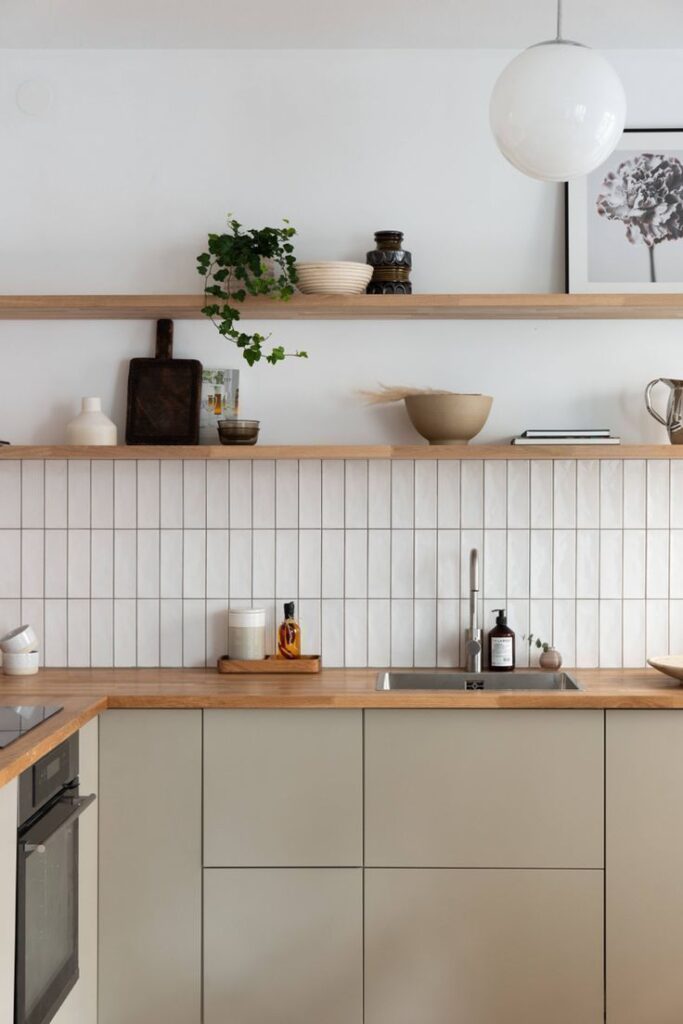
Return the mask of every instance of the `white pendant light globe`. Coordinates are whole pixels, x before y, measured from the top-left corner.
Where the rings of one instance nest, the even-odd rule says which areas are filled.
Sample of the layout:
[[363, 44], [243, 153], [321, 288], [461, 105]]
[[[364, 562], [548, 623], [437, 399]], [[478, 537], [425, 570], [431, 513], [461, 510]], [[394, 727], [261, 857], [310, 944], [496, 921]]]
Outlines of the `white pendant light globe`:
[[620, 80], [613, 68], [602, 55], [587, 47], [560, 39], [558, 34], [558, 39], [533, 46], [519, 54], [504, 70], [496, 82], [490, 102], [490, 123], [497, 144], [503, 155], [521, 172], [536, 179], [551, 181], [563, 181], [586, 174], [602, 164], [615, 148], [624, 129], [626, 114], [626, 97]]

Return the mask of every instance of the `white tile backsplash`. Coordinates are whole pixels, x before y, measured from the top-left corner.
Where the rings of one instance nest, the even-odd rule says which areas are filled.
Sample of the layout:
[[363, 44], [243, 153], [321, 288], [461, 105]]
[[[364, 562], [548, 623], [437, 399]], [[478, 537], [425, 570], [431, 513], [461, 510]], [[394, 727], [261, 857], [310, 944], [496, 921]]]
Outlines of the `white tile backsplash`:
[[137, 525], [137, 466], [135, 461], [129, 460], [115, 461], [114, 468], [114, 527], [121, 529], [135, 529]]
[[[21, 463], [21, 525], [24, 529], [39, 528], [44, 527], [45, 503], [44, 483], [45, 475], [45, 463], [41, 460], [25, 461]], [[2, 483], [2, 477], [0, 477], [0, 488]]]

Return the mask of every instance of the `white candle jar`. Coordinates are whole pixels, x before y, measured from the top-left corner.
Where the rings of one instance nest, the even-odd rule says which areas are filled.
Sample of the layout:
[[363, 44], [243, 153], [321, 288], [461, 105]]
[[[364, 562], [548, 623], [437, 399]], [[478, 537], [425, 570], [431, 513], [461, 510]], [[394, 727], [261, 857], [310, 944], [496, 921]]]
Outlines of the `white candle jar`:
[[230, 609], [228, 623], [228, 654], [230, 659], [250, 661], [255, 660], [263, 660], [265, 656], [265, 643], [266, 613], [264, 608], [247, 608], [243, 609]]

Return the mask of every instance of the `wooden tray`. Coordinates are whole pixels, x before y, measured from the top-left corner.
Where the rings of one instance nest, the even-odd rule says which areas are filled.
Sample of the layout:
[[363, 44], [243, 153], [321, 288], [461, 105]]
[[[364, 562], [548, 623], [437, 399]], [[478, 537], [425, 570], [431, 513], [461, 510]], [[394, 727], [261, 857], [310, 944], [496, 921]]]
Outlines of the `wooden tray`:
[[231, 659], [226, 656], [219, 658], [217, 665], [219, 674], [307, 674], [321, 672], [321, 655], [312, 656], [305, 656], [295, 659], [290, 659], [268, 656], [262, 660], [239, 660]]

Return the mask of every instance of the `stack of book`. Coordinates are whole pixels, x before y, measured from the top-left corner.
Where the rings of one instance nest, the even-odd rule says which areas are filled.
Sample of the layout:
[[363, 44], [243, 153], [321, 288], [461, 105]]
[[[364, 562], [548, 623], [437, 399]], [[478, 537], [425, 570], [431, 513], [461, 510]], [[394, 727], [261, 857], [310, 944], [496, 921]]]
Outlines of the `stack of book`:
[[568, 429], [526, 430], [519, 436], [512, 439], [511, 444], [516, 445], [525, 445], [529, 446], [544, 445], [617, 445], [621, 443], [621, 437], [612, 436], [610, 429], [597, 428], [595, 429]]

